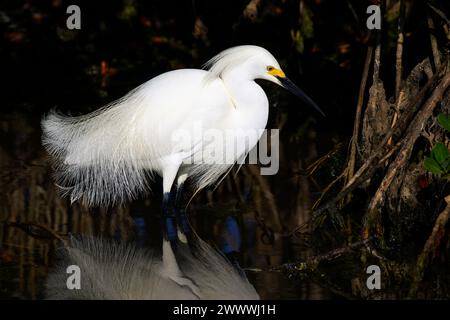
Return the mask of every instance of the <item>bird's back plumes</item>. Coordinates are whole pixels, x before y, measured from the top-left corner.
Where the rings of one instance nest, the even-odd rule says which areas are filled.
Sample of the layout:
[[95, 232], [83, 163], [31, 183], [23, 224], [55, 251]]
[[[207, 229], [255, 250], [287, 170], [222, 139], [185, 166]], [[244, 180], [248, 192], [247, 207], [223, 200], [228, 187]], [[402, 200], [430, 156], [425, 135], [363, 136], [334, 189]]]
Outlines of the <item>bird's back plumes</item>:
[[[235, 101], [226, 85], [220, 77], [231, 68], [238, 69], [252, 57], [267, 57], [277, 63], [267, 50], [254, 46], [239, 46], [224, 51], [205, 64], [210, 70], [183, 69], [166, 72], [150, 80], [133, 90], [122, 98], [92, 113], [77, 117], [66, 116], [52, 112], [42, 119], [43, 144], [54, 160], [56, 181], [64, 194], [70, 196], [72, 201], [80, 200], [89, 206], [105, 206], [123, 203], [148, 191], [148, 175], [156, 172], [164, 177], [165, 172], [183, 167], [183, 171], [198, 190], [215, 183], [229, 171], [236, 161], [243, 159], [257, 142], [267, 121], [268, 107], [267, 97], [259, 86], [250, 83], [249, 87], [256, 96], [254, 100], [244, 99], [239, 112]], [[239, 141], [236, 146], [229, 142]], [[244, 130], [243, 134], [239, 133], [240, 128]], [[254, 107], [250, 109], [248, 103]]]
[[70, 196], [72, 202], [81, 198], [86, 205], [110, 205], [134, 198], [142, 191], [146, 189], [146, 167], [151, 167], [151, 163], [145, 166], [144, 160], [150, 162], [151, 160], [145, 139], [145, 134], [142, 130], [142, 116], [145, 112], [146, 98], [141, 86], [137, 88], [122, 98], [107, 106], [89, 114], [77, 117], [64, 116], [53, 111], [42, 120], [43, 138], [43, 144], [54, 160], [56, 182], [61, 188], [64, 194]]
[[[179, 248], [176, 253], [179, 267], [184, 276], [195, 284], [197, 290], [193, 291], [187, 286], [181, 286], [167, 274], [167, 267], [157, 255], [131, 245], [98, 238], [82, 238], [71, 240], [69, 247], [64, 249], [58, 266], [49, 275], [46, 285], [46, 298], [51, 299], [194, 299], [260, 299], [252, 285], [234, 269], [232, 265], [220, 254], [199, 239], [193, 256], [188, 248]], [[66, 284], [68, 276], [65, 269], [70, 265], [79, 266], [81, 277], [79, 290], [69, 290]]]

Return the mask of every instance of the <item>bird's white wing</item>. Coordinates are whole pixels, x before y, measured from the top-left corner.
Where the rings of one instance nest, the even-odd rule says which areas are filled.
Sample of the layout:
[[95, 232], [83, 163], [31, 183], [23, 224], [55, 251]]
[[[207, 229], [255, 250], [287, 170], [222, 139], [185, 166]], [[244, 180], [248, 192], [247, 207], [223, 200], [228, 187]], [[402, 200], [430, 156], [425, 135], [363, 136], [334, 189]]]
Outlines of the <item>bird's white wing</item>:
[[174, 152], [189, 151], [195, 141], [180, 144], [174, 137], [186, 130], [190, 132], [195, 125], [217, 127], [232, 107], [219, 79], [206, 84], [203, 80], [207, 72], [202, 70], [184, 69], [169, 72], [154, 78], [135, 89], [122, 98], [88, 115], [77, 117], [69, 117], [53, 112], [46, 116], [42, 122], [43, 134], [43, 144], [56, 160], [56, 172], [57, 182], [73, 201], [82, 198], [87, 205], [108, 205], [134, 198], [143, 191], [148, 190], [146, 182], [149, 170], [160, 172], [163, 165], [160, 160]]

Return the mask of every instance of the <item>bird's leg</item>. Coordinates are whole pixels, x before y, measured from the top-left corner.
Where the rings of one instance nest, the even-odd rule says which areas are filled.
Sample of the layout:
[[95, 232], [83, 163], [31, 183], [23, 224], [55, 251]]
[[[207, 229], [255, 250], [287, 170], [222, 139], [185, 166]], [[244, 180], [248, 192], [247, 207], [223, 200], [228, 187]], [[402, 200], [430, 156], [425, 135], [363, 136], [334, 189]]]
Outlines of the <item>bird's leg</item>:
[[176, 216], [174, 211], [171, 207], [172, 201], [172, 192], [173, 183], [177, 175], [180, 164], [179, 160], [175, 157], [168, 157], [161, 160], [166, 164], [166, 166], [162, 173], [163, 183], [163, 190], [162, 213], [162, 224], [163, 236], [164, 240], [169, 241], [174, 249], [176, 249], [177, 239], [177, 233]]
[[239, 273], [242, 277], [245, 274], [239, 264], [238, 255], [239, 249], [241, 245], [241, 235], [239, 227], [235, 218], [229, 215], [224, 221], [225, 229], [222, 235], [222, 244], [221, 249], [231, 263]]
[[163, 235], [164, 239], [169, 241], [173, 244], [177, 240], [177, 236], [176, 217], [173, 211], [171, 209], [170, 211], [171, 193], [166, 191], [163, 195], [162, 208], [162, 224]]
[[175, 203], [174, 207], [176, 214], [178, 230], [178, 236], [181, 242], [187, 243], [189, 239], [190, 241], [191, 235], [191, 230], [187, 216], [185, 207], [183, 201], [183, 197], [184, 183], [187, 177], [187, 174], [183, 174], [178, 177], [177, 182], [177, 189], [175, 199]]
[[186, 209], [182, 200], [183, 200], [183, 194], [184, 184], [182, 184], [178, 186], [176, 194], [175, 203], [176, 213], [177, 211], [178, 225], [184, 234], [189, 233], [191, 232], [190, 228], [189, 223], [187, 218]]

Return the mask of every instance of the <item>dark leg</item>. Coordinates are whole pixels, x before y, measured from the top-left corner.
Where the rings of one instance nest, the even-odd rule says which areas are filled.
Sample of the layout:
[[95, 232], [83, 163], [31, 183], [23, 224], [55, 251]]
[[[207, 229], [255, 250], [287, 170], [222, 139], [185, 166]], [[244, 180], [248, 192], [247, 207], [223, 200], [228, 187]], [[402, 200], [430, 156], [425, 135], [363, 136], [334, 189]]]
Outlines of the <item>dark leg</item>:
[[185, 206], [183, 202], [183, 197], [184, 183], [181, 183], [181, 184], [177, 186], [177, 190], [175, 200], [175, 208], [177, 219], [177, 224], [179, 228], [179, 230], [185, 234], [185, 235], [190, 233], [191, 231], [189, 223], [186, 212], [186, 210]]
[[162, 225], [163, 235], [164, 239], [170, 241], [172, 245], [176, 242], [177, 238], [176, 218], [173, 210], [170, 210], [170, 206], [171, 194], [169, 193], [163, 193], [162, 212]]
[[241, 235], [239, 227], [235, 218], [229, 215], [224, 222], [225, 228], [222, 237], [222, 242], [221, 249], [231, 263], [239, 273], [242, 277], [244, 274], [244, 272], [240, 266], [238, 258], [239, 254], [239, 250], [241, 245]]
[[177, 188], [175, 198], [174, 208], [176, 215], [177, 222], [177, 226], [179, 231], [179, 237], [182, 242], [192, 245], [192, 239], [193, 241], [192, 233], [187, 216], [185, 203], [184, 198], [184, 183], [187, 177], [187, 174], [183, 173], [178, 176], [177, 181]]

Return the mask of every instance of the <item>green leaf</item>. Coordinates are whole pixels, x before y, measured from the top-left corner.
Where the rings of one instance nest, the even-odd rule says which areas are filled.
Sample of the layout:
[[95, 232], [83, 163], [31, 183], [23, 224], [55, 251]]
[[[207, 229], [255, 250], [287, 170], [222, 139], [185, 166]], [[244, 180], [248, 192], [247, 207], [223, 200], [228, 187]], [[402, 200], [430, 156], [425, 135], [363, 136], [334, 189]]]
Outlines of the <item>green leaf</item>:
[[446, 131], [450, 132], [450, 117], [445, 114], [441, 113], [437, 116], [438, 122]]
[[439, 174], [443, 173], [442, 169], [441, 168], [437, 162], [432, 158], [430, 157], [426, 157], [424, 161], [424, 165], [425, 169], [435, 174]]
[[449, 152], [447, 148], [442, 142], [438, 142], [433, 148], [431, 152], [431, 156], [443, 167], [444, 163], [445, 163], [449, 156]]

